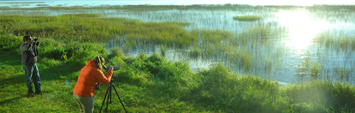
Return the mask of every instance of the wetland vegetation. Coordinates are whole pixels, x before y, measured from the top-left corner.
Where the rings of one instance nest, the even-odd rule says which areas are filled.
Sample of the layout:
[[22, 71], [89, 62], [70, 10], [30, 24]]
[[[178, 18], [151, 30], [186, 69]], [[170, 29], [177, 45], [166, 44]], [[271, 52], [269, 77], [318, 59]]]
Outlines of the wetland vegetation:
[[[1, 88], [0, 95], [0, 112], [77, 112], [77, 105], [72, 96], [72, 91], [81, 69], [87, 61], [98, 55], [113, 59], [108, 64], [120, 65], [121, 69], [114, 72], [119, 78], [114, 78], [117, 89], [129, 112], [269, 112], [354, 112], [355, 87], [352, 83], [354, 71], [354, 61], [352, 57], [354, 48], [354, 37], [350, 35], [336, 35], [321, 33], [313, 40], [317, 47], [316, 51], [303, 50], [299, 60], [295, 60], [287, 56], [292, 56], [291, 49], [287, 45], [282, 43], [288, 41], [288, 37], [284, 36], [290, 31], [285, 27], [273, 24], [258, 23], [254, 24], [236, 22], [244, 29], [234, 31], [222, 29], [194, 28], [188, 27], [196, 23], [185, 21], [146, 21], [124, 17], [107, 16], [110, 14], [100, 14], [87, 11], [87, 7], [42, 7], [38, 8], [20, 9], [2, 8], [0, 20], [0, 42], [1, 60], [0, 64], [1, 72], [5, 74], [0, 77]], [[30, 98], [25, 97], [25, 81], [20, 79], [24, 76], [18, 48], [22, 41], [22, 37], [27, 34], [38, 36], [41, 42], [38, 66], [40, 70], [43, 88], [50, 91], [50, 93]], [[134, 11], [131, 15], [144, 14], [139, 12], [173, 9], [181, 11], [194, 10], [209, 10], [213, 9], [224, 10], [237, 7], [244, 11], [267, 8], [271, 12], [273, 7], [262, 7], [242, 5], [225, 5], [205, 6], [201, 5], [181, 6], [157, 6], [142, 5], [138, 6], [120, 6], [92, 7], [92, 9], [103, 11], [113, 9]], [[297, 77], [296, 83], [280, 87], [281, 82], [276, 80], [276, 73], [294, 69], [291, 74]], [[22, 15], [27, 10], [37, 11], [50, 10], [71, 10], [76, 13], [45, 15], [36, 14], [36, 16]], [[201, 60], [213, 62], [207, 69], [200, 68], [195, 71], [191, 71], [190, 61]], [[100, 108], [106, 90], [96, 90], [95, 95], [95, 113]], [[108, 112], [124, 112], [118, 100], [113, 100]], [[179, 61], [173, 61], [169, 60], [172, 53], [180, 53], [184, 57]], [[102, 85], [102, 89], [106, 89], [108, 85]], [[337, 65], [333, 65], [333, 62], [342, 62]], [[270, 18], [267, 14], [260, 17]], [[289, 64], [290, 58], [295, 64]], [[347, 6], [346, 9], [351, 10], [351, 6]], [[284, 73], [285, 78], [291, 76]], [[275, 8], [282, 9], [282, 5]], [[340, 55], [341, 59], [336, 59]]]
[[[146, 56], [143, 51], [138, 57], [125, 57], [123, 52], [122, 54], [119, 49], [112, 49], [111, 54], [106, 50], [104, 44], [74, 41], [70, 42], [59, 41], [51, 38], [41, 38], [42, 43], [40, 59], [38, 65], [41, 70], [43, 89], [51, 91], [48, 93], [31, 98], [23, 97], [26, 95], [24, 81], [18, 80], [23, 75], [21, 62], [17, 48], [23, 36], [8, 35], [1, 35], [1, 41], [7, 43], [1, 43], [1, 52], [7, 54], [1, 54], [1, 58], [6, 59], [1, 61], [1, 72], [5, 74], [1, 78], [1, 112], [76, 112], [78, 109], [76, 104], [72, 97], [72, 91], [80, 71], [87, 60], [99, 54], [106, 57], [110, 56], [114, 58], [109, 63], [113, 65], [120, 65], [121, 69], [115, 72], [118, 76], [114, 82], [121, 97], [125, 104], [126, 108], [129, 112], [233, 112], [237, 111], [244, 112], [350, 112], [354, 111], [354, 105], [355, 89], [352, 85], [335, 82], [315, 80], [304, 85], [298, 85], [296, 84], [283, 87], [279, 87], [277, 82], [256, 77], [239, 75], [229, 72], [223, 65], [219, 64], [207, 70], [201, 70], [196, 73], [191, 71], [186, 62], [171, 62], [157, 54]], [[97, 90], [95, 93], [95, 113], [101, 107], [101, 103], [104, 96], [105, 90]], [[118, 100], [113, 100], [108, 112], [124, 112]], [[34, 106], [41, 106], [34, 109], [21, 109], [27, 107], [32, 107]], [[102, 89], [106, 89], [107, 85], [102, 85]], [[312, 68], [312, 73], [317, 71]]]

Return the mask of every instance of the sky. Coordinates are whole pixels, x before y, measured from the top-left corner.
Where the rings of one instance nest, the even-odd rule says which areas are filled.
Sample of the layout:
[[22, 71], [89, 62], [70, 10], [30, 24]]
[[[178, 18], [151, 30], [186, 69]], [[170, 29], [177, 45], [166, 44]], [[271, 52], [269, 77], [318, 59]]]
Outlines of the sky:
[[181, 5], [202, 4], [224, 4], [228, 3], [235, 4], [239, 4], [260, 5], [304, 5], [308, 6], [316, 4], [335, 4], [339, 5], [341, 4], [350, 5], [355, 5], [355, 0], [0, 0], [0, 2], [49, 2], [53, 2], [60, 3], [67, 2], [71, 3], [76, 2], [80, 3], [91, 2], [89, 3], [95, 2], [99, 4], [105, 3], [120, 4], [131, 4], [129, 5], [136, 4], [142, 4], [161, 5]]

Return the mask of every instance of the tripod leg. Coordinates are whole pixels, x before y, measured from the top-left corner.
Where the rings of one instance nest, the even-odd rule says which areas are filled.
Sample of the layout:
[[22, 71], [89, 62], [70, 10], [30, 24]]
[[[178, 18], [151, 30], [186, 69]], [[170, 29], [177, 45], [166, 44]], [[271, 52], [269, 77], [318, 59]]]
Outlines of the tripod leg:
[[[112, 87], [110, 87], [110, 92], [109, 90], [110, 96], [109, 95], [110, 103], [112, 103]], [[110, 86], [112, 86], [111, 84]]]
[[106, 98], [108, 95], [109, 90], [107, 89], [104, 99], [102, 103], [102, 105], [99, 112], [101, 112], [102, 109], [104, 105]]
[[107, 112], [108, 108], [109, 100], [111, 97], [111, 89], [112, 85], [110, 83], [107, 90], [108, 90], [108, 92], [106, 104], [105, 112]]
[[125, 110], [124, 104], [123, 104], [119, 95], [114, 85], [112, 84], [114, 91], [115, 89], [116, 94], [118, 97], [121, 103], [121, 104], [123, 107], [126, 113], [127, 113], [126, 108]]

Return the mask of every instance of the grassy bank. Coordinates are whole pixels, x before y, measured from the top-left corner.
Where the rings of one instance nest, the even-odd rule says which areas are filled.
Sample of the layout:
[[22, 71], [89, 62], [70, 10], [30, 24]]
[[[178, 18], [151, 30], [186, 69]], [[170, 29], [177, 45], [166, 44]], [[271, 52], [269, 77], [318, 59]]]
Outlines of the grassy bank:
[[[107, 52], [103, 44], [91, 43], [85, 43], [77, 41], [65, 42], [49, 38], [45, 38], [41, 39], [40, 53], [38, 65], [42, 81], [42, 88], [50, 92], [30, 98], [26, 96], [27, 89], [25, 83], [24, 76], [24, 72], [22, 68], [20, 55], [18, 48], [23, 36], [7, 35], [1, 35], [1, 52], [0, 56], [2, 60], [0, 64], [2, 76], [0, 76], [1, 87], [0, 96], [0, 112], [78, 112], [78, 107], [72, 96], [72, 91], [75, 84], [81, 68], [85, 65], [87, 61], [98, 55], [106, 57], [113, 57], [109, 64], [120, 65], [121, 69], [114, 72], [119, 78], [114, 78], [117, 89], [129, 112], [291, 112], [354, 112], [355, 87], [348, 84], [333, 83], [326, 81], [313, 81], [304, 85], [291, 85], [280, 88], [278, 83], [273, 81], [249, 76], [236, 75], [229, 72], [226, 68], [219, 64], [208, 70], [201, 70], [195, 73], [190, 70], [188, 65], [184, 62], [179, 62], [173, 63], [156, 54], [148, 57], [143, 53], [136, 57], [125, 57], [118, 49], [114, 49], [112, 53]], [[107, 85], [102, 85], [101, 90], [95, 90], [95, 112], [97, 112], [101, 106]], [[109, 107], [109, 112], [124, 112], [117, 98], [113, 97], [113, 102]]]

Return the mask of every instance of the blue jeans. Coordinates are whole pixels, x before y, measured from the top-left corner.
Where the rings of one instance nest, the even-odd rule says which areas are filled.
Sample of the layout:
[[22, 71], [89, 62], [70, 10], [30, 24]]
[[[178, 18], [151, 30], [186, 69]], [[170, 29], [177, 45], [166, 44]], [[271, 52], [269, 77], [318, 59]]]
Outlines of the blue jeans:
[[36, 64], [32, 66], [23, 66], [23, 68], [25, 71], [26, 80], [26, 84], [28, 89], [28, 93], [30, 94], [33, 93], [32, 86], [32, 80], [31, 80], [33, 77], [35, 88], [36, 93], [42, 92], [41, 91], [41, 82], [38, 68]]

